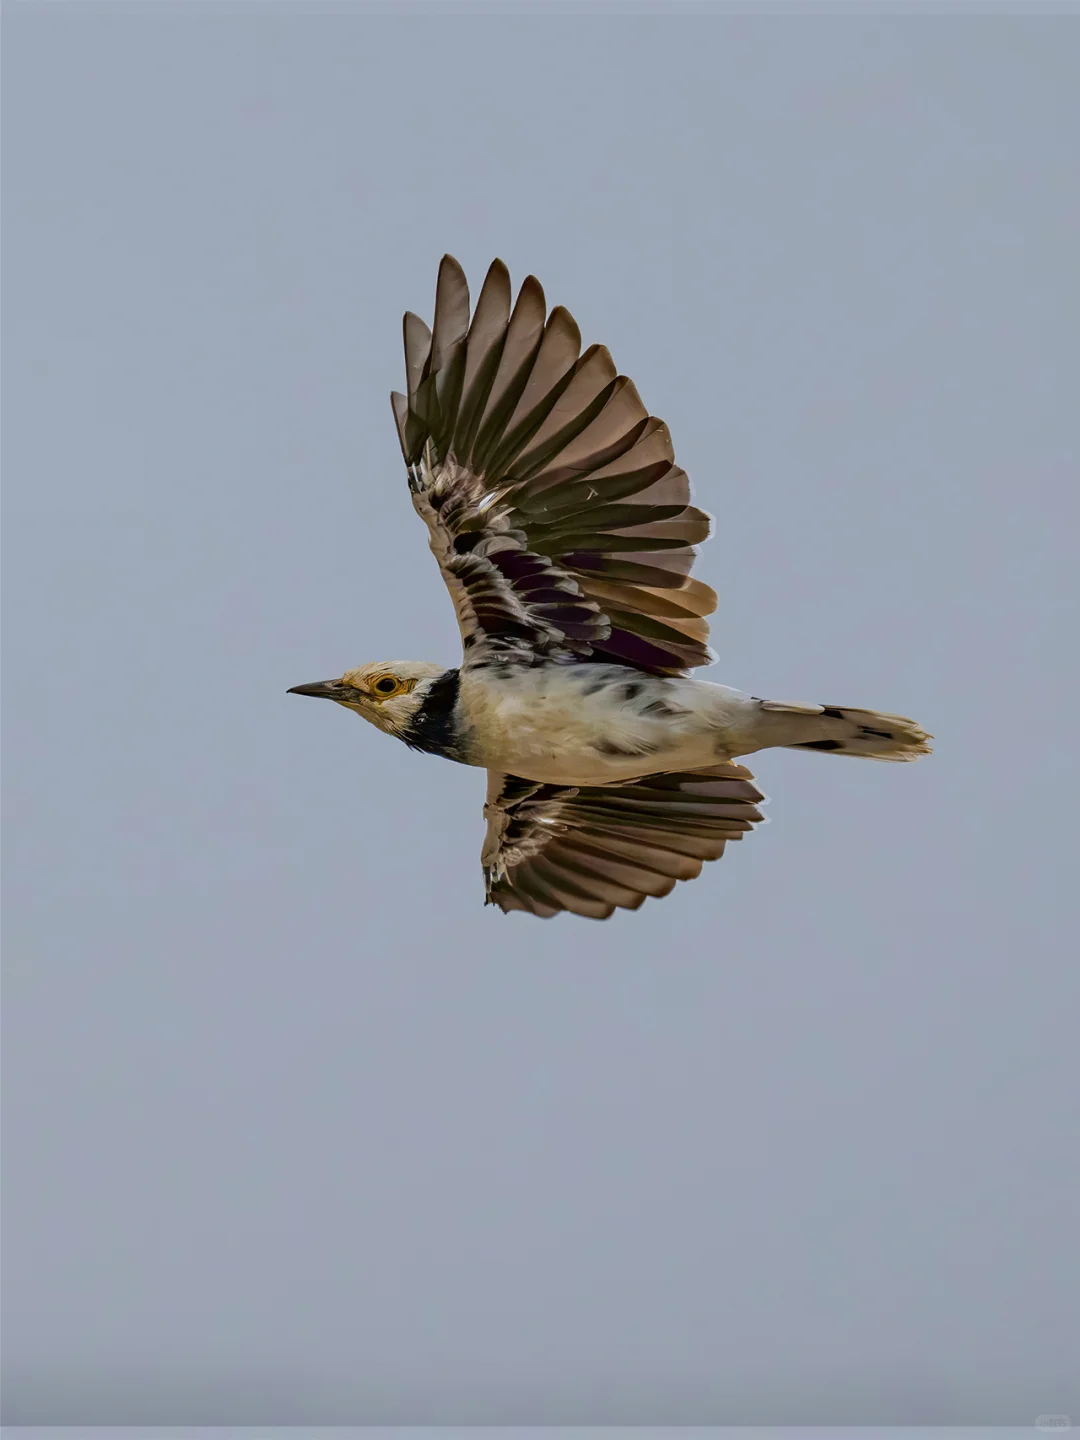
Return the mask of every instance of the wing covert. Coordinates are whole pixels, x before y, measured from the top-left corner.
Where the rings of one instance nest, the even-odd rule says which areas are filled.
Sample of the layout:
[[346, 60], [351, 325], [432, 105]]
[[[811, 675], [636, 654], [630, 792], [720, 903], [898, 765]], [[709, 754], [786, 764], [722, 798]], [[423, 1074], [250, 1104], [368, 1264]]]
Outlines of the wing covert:
[[605, 347], [594, 345], [581, 353], [578, 326], [562, 306], [547, 315], [543, 291], [533, 276], [526, 279], [512, 308], [509, 272], [497, 259], [490, 268], [473, 311], [462, 267], [448, 255], [440, 266], [433, 328], [411, 314], [405, 316], [406, 393], [391, 397], [414, 505], [428, 526], [431, 544], [455, 604], [468, 665], [488, 660], [606, 660], [661, 674], [677, 674], [711, 661], [706, 617], [716, 606], [715, 592], [689, 575], [696, 544], [709, 535], [710, 517], [690, 504], [689, 478], [676, 464], [667, 426], [646, 412], [630, 379], [619, 375]]

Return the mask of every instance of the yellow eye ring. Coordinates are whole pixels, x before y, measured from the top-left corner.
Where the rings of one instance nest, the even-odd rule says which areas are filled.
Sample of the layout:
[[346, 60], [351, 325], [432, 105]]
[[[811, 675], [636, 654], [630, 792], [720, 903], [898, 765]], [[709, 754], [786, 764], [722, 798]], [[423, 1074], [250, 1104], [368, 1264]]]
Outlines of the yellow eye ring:
[[389, 699], [401, 694], [410, 692], [416, 684], [415, 680], [403, 680], [396, 676], [385, 674], [372, 681], [371, 690], [375, 698], [379, 700]]

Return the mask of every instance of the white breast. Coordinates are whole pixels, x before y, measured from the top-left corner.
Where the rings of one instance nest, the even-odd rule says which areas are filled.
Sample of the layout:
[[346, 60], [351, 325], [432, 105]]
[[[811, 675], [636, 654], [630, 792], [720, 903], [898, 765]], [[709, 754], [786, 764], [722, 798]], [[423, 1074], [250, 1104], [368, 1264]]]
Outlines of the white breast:
[[753, 703], [736, 691], [694, 680], [651, 677], [620, 666], [584, 665], [491, 668], [462, 671], [460, 709], [471, 763], [549, 783], [604, 784], [662, 770], [705, 767], [728, 757], [748, 705]]

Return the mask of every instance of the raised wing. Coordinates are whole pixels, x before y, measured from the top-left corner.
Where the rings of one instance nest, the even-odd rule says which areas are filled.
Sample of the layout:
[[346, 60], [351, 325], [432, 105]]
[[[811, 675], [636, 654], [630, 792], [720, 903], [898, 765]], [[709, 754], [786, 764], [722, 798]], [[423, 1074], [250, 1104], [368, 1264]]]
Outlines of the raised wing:
[[704, 616], [715, 610], [716, 593], [689, 575], [696, 543], [708, 537], [710, 518], [691, 504], [688, 476], [676, 465], [667, 426], [647, 414], [630, 379], [618, 375], [607, 349], [595, 345], [580, 354], [580, 332], [567, 310], [557, 306], [545, 320], [545, 295], [535, 278], [527, 277], [512, 308], [509, 272], [499, 259], [490, 267], [471, 319], [468, 287], [460, 265], [447, 255], [439, 268], [433, 332], [412, 313], [404, 321], [407, 393], [391, 397], [415, 507], [429, 527], [431, 543], [456, 607], [467, 666], [492, 660], [591, 659], [630, 665], [652, 673], [677, 674], [711, 662]]
[[487, 832], [482, 853], [488, 903], [498, 904], [503, 911], [521, 910], [547, 918], [563, 910], [596, 919], [607, 919], [616, 908], [637, 909], [647, 896], [665, 896], [678, 881], [697, 877], [704, 861], [719, 858], [727, 842], [738, 839], [763, 817], [756, 805], [764, 799], [747, 768], [729, 762], [698, 771], [658, 774], [615, 787], [566, 787], [542, 784], [491, 772], [485, 813]]

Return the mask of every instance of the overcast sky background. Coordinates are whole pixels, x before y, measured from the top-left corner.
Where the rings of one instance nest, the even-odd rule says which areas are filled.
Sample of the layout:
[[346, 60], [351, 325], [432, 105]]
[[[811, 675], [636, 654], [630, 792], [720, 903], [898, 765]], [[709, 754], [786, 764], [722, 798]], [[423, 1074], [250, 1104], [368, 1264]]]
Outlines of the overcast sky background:
[[[89, 4], [5, 7], [6, 493], [5, 1418], [11, 1423], [1010, 1423], [1080, 1410], [1076, 1260], [1076, 621], [1069, 595], [1077, 506], [1078, 18], [381, 14], [186, 7], [107, 12]], [[380, 657], [458, 659], [454, 616], [408, 500], [387, 395], [401, 381], [400, 312], [430, 314], [437, 262], [449, 249], [478, 284], [496, 254], [519, 283], [530, 270], [636, 382], [718, 524], [698, 571], [720, 591], [714, 677], [765, 696], [897, 709], [935, 732], [936, 754], [913, 767], [777, 752], [754, 757], [773, 822], [673, 896], [605, 923], [506, 916], [481, 906], [482, 774], [409, 752], [342, 711], [283, 692]]]

